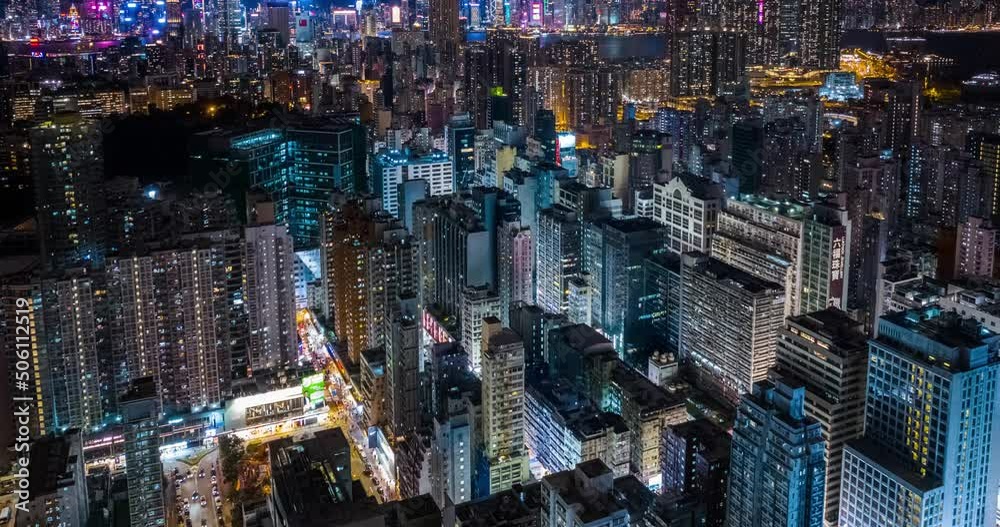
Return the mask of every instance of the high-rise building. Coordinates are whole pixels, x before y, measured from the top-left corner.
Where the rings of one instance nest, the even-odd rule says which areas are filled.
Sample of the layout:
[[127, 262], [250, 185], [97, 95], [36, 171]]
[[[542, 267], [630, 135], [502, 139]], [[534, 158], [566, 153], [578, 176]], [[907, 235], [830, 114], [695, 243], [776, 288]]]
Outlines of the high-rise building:
[[525, 402], [526, 445], [533, 459], [549, 473], [570, 469], [580, 463], [594, 459], [600, 459], [613, 470], [616, 476], [630, 475], [630, 432], [621, 416], [602, 411], [584, 396], [563, 382], [539, 379], [528, 383]]
[[144, 377], [132, 380], [127, 391], [121, 398], [119, 402], [122, 418], [130, 519], [129, 523], [131, 527], [158, 527], [164, 525], [166, 517], [164, 507], [162, 465], [160, 459], [159, 412], [160, 398], [157, 392], [156, 378]]
[[546, 362], [548, 357], [549, 332], [568, 323], [566, 315], [547, 312], [535, 305], [523, 303], [514, 304], [509, 310], [509, 327], [521, 336], [525, 349], [525, 363], [528, 368], [540, 366]]
[[763, 167], [764, 135], [763, 124], [758, 118], [738, 121], [732, 127], [732, 169], [739, 182], [739, 194], [758, 194], [763, 184]]
[[697, 500], [706, 505], [705, 526], [722, 527], [725, 517], [725, 496], [729, 470], [731, 445], [730, 437], [709, 420], [703, 418], [688, 422], [666, 427], [663, 432], [661, 455], [662, 479], [662, 491], [667, 494], [677, 493]]
[[903, 526], [952, 525], [983, 527], [995, 524], [995, 502], [999, 476], [996, 444], [998, 432], [996, 417], [998, 410], [997, 382], [1000, 370], [996, 349], [1000, 336], [982, 326], [979, 321], [931, 307], [888, 314], [879, 320], [877, 338], [869, 343], [864, 436], [847, 444], [844, 451], [839, 525], [847, 527], [878, 524]]
[[486, 286], [492, 290], [495, 286], [496, 275], [495, 232], [487, 228], [481, 216], [466, 204], [450, 197], [425, 200], [417, 203], [414, 209], [414, 233], [420, 245], [421, 302], [425, 305], [434, 305], [448, 315], [460, 315], [464, 288]]
[[802, 67], [809, 69], [834, 70], [838, 68], [840, 62], [841, 16], [843, 0], [819, 0], [802, 3], [801, 13], [800, 60]]
[[483, 338], [482, 340], [483, 319], [490, 317], [495, 318], [502, 318], [502, 307], [500, 297], [485, 287], [468, 287], [463, 293], [461, 315], [462, 324], [461, 329], [462, 333], [461, 340], [463, 347], [469, 356], [470, 365], [474, 372], [479, 372], [481, 367]]
[[458, 2], [453, 2], [446, 0], [430, 0], [429, 15], [429, 37], [441, 50], [450, 50], [459, 43], [459, 9]]
[[100, 268], [104, 262], [104, 233], [103, 154], [101, 136], [98, 123], [85, 119], [78, 113], [56, 115], [50, 120], [42, 123], [30, 130], [31, 158], [31, 172], [33, 176], [43, 268], [57, 271], [77, 267]]
[[848, 217], [846, 208], [841, 204], [833, 202], [817, 203], [812, 209], [811, 214], [804, 219], [802, 229], [802, 244], [800, 256], [800, 277], [799, 281], [800, 295], [798, 306], [800, 313], [809, 313], [822, 310], [829, 307], [847, 308], [849, 274], [851, 222]]
[[476, 181], [475, 159], [476, 155], [475, 143], [476, 135], [476, 129], [468, 114], [461, 114], [452, 117], [446, 126], [447, 152], [452, 164], [452, 172], [456, 189], [465, 189], [474, 185]]
[[280, 365], [296, 357], [296, 310], [293, 269], [294, 257], [291, 238], [286, 227], [277, 225], [247, 226], [244, 232], [244, 258], [246, 290], [245, 303], [249, 320], [248, 365], [250, 372]]
[[226, 245], [204, 240], [179, 245], [175, 248], [151, 251], [146, 255], [111, 259], [108, 264], [108, 289], [110, 333], [118, 387], [123, 387], [132, 379], [151, 376], [155, 380], [162, 411], [204, 408], [219, 405], [228, 386], [229, 372], [228, 362], [233, 353], [234, 342], [230, 335], [234, 311], [233, 300], [228, 293]]
[[583, 227], [577, 215], [564, 207], [558, 206], [540, 212], [538, 220], [538, 236], [536, 246], [536, 303], [550, 313], [564, 313], [568, 307], [566, 294], [568, 280], [577, 276], [582, 270], [582, 235]]
[[49, 433], [58, 433], [74, 428], [90, 432], [100, 426], [105, 415], [102, 398], [102, 366], [99, 362], [102, 351], [104, 335], [99, 310], [103, 287], [90, 276], [81, 275], [41, 281], [41, 316], [36, 322], [40, 336], [37, 356], [43, 400], [44, 422]]
[[427, 181], [428, 196], [440, 196], [453, 193], [456, 188], [455, 184], [456, 180], [455, 165], [445, 152], [435, 151], [425, 155], [417, 155], [407, 149], [400, 151], [383, 151], [372, 157], [371, 173], [373, 178], [373, 190], [381, 196], [383, 209], [397, 218], [401, 217], [401, 201], [400, 186], [407, 181], [418, 180]]
[[322, 233], [323, 284], [328, 298], [328, 317], [332, 319], [336, 334], [347, 347], [347, 359], [357, 365], [361, 352], [372, 347], [388, 346], [388, 318], [400, 299], [417, 294], [417, 249], [405, 228], [391, 216], [383, 211], [377, 199], [350, 198], [338, 193], [333, 199], [333, 208], [325, 217]]
[[726, 527], [761, 527], [771, 525], [802, 527], [822, 527], [823, 520], [825, 464], [821, 424], [805, 414], [805, 389], [779, 380], [754, 383], [752, 392], [741, 397], [733, 432], [726, 512]]
[[395, 437], [401, 437], [416, 430], [421, 425], [420, 368], [420, 360], [421, 330], [418, 323], [416, 299], [411, 297], [400, 301], [390, 314], [388, 342], [386, 346], [386, 399], [390, 429]]
[[746, 73], [745, 48], [744, 36], [737, 31], [725, 29], [692, 28], [681, 28], [671, 34], [671, 57], [670, 82], [671, 92], [674, 96], [687, 97], [712, 97], [736, 94], [740, 89]]
[[964, 223], [959, 224], [955, 252], [955, 274], [960, 277], [992, 277], [994, 270], [994, 259], [997, 242], [997, 230], [987, 221], [979, 217], [970, 216]]
[[648, 256], [643, 263], [644, 283], [640, 309], [640, 322], [646, 325], [646, 341], [652, 343], [656, 343], [668, 350], [676, 351], [680, 349], [679, 335], [681, 330], [682, 306], [681, 258], [678, 254], [662, 250]]
[[773, 200], [752, 195], [742, 195], [737, 199], [727, 200], [725, 207], [718, 215], [718, 227], [712, 238], [712, 257], [768, 281], [784, 285], [786, 298], [785, 316], [790, 316], [798, 313], [799, 286], [799, 254], [801, 239], [802, 223], [806, 210], [806, 205], [794, 202]]
[[525, 445], [524, 398], [525, 380], [524, 343], [515, 332], [507, 328], [501, 328], [499, 320], [494, 318], [484, 322], [483, 337], [484, 345], [482, 367], [483, 436], [485, 443], [485, 453], [489, 469], [489, 490], [491, 494], [505, 490], [528, 479], [528, 457]]
[[366, 168], [356, 157], [364, 152], [364, 145], [357, 142], [357, 129], [352, 123], [320, 123], [292, 124], [284, 128], [268, 128], [248, 133], [236, 134], [215, 130], [196, 135], [195, 161], [223, 159], [227, 165], [205, 167], [209, 182], [228, 192], [234, 189], [241, 193], [244, 189], [242, 180], [269, 193], [274, 203], [276, 224], [287, 226], [297, 250], [317, 248], [320, 242], [320, 227], [331, 196], [337, 190], [345, 192], [366, 190], [367, 184], [359, 180]]
[[508, 312], [516, 303], [521, 302], [533, 304], [535, 300], [535, 235], [529, 228], [521, 226], [520, 222], [501, 223], [497, 236], [497, 289], [500, 297], [501, 319], [508, 322]]
[[677, 254], [693, 251], [708, 252], [711, 246], [711, 238], [716, 228], [718, 212], [722, 208], [723, 190], [721, 186], [707, 179], [685, 174], [678, 174], [665, 183], [657, 182], [654, 186], [654, 219], [666, 227], [667, 240], [666, 247]]
[[846, 442], [861, 435], [864, 424], [865, 378], [868, 365], [867, 336], [861, 324], [834, 307], [821, 311], [789, 318], [779, 335], [775, 370], [778, 375], [802, 384], [805, 388], [805, 415], [821, 423], [826, 468], [824, 526], [838, 526], [843, 449]]
[[980, 167], [988, 189], [992, 190], [985, 195], [986, 210], [976, 214], [990, 216], [1000, 214], [1000, 134], [970, 133], [966, 141], [966, 148], [973, 158], [979, 161]]
[[683, 303], [680, 342], [680, 354], [694, 363], [700, 383], [711, 387], [735, 405], [741, 394], [748, 392], [753, 384], [766, 379], [768, 369], [774, 364], [776, 339], [784, 316], [784, 286], [763, 280], [713, 258], [697, 252], [684, 254], [682, 260]]
[[583, 321], [601, 329], [615, 344], [616, 348], [624, 354], [627, 348], [636, 346], [641, 327], [640, 309], [644, 283], [642, 262], [653, 251], [662, 247], [665, 237], [665, 228], [653, 220], [645, 218], [616, 219], [586, 224], [584, 267], [589, 276], [593, 320]]
[[444, 503], [448, 500], [457, 504], [467, 502], [474, 498], [476, 489], [474, 478], [482, 432], [477, 430], [477, 416], [482, 410], [482, 384], [470, 371], [467, 356], [458, 343], [434, 344], [431, 350], [432, 404], [433, 423], [431, 461], [432, 495], [438, 503]]

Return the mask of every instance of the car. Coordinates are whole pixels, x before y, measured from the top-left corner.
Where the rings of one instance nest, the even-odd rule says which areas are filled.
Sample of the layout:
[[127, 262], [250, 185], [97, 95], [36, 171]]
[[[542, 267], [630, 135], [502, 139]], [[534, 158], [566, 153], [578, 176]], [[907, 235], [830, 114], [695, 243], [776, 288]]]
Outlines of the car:
[[200, 504], [203, 507], [207, 505], [207, 502], [205, 498], [202, 498]]
[[201, 525], [202, 527], [206, 527], [207, 525], [207, 519], [203, 518], [201, 521]]
[[198, 478], [200, 479], [205, 477], [205, 472], [203, 468], [202, 470], [200, 470], [198, 474]]
[[217, 482], [217, 477], [213, 474], [211, 477], [211, 482], [214, 484], [218, 483]]
[[221, 506], [222, 501], [221, 496], [216, 495], [214, 501], [217, 506]]
[[191, 496], [191, 500], [194, 501], [195, 501], [198, 499], [199, 495], [200, 494], [196, 491], [194, 491]]
[[221, 516], [223, 512], [221, 503], [216, 506], [216, 513]]

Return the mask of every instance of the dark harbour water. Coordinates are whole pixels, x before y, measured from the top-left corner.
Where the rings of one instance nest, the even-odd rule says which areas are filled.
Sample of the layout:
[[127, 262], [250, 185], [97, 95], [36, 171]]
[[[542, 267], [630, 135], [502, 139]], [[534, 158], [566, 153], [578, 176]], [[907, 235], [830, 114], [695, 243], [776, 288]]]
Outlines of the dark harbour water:
[[[964, 79], [987, 70], [1000, 69], [1000, 30], [990, 32], [926, 32], [908, 35], [925, 39], [923, 46], [924, 51], [956, 60], [956, 77]], [[871, 31], [855, 31], [847, 31], [842, 38], [842, 47], [856, 47], [873, 51], [884, 52], [890, 48], [890, 44], [883, 33]], [[887, 35], [890, 37], [906, 35]]]
[[[956, 63], [956, 76], [963, 79], [980, 72], [992, 69], [1000, 69], [1000, 32], [925, 32], [916, 36], [925, 38], [924, 51], [955, 59]], [[619, 61], [631, 58], [661, 58], [667, 55], [667, 42], [665, 35], [598, 36], [599, 52], [602, 58], [613, 61]], [[842, 40], [842, 47], [848, 48], [857, 47], [870, 50], [883, 52], [889, 49], [885, 35], [879, 32], [851, 30], [845, 33]], [[541, 38], [541, 45], [545, 47], [561, 40], [577, 40], [585, 37], [574, 35], [544, 34]]]

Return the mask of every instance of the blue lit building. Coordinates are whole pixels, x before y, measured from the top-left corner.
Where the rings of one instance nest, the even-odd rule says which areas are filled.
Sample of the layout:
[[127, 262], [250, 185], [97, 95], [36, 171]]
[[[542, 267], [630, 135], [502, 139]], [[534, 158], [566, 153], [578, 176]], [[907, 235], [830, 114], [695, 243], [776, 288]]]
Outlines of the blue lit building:
[[475, 159], [475, 140], [476, 130], [468, 114], [461, 114], [453, 117], [447, 125], [448, 154], [452, 161], [455, 184], [457, 189], [465, 189], [473, 185], [476, 180]]
[[805, 387], [788, 385], [780, 379], [755, 383], [750, 394], [743, 394], [733, 430], [726, 527], [761, 527], [768, 526], [801, 527], [821, 527], [823, 523], [825, 468], [824, 444], [820, 422], [805, 416]]
[[373, 178], [372, 184], [374, 193], [382, 198], [382, 209], [397, 218], [409, 215], [410, 210], [400, 211], [401, 199], [404, 206], [410, 201], [403, 193], [412, 189], [405, 188], [404, 184], [410, 181], [421, 180], [426, 182], [425, 194], [431, 196], [442, 196], [454, 192], [455, 178], [452, 161], [445, 152], [435, 150], [422, 155], [407, 149], [401, 150], [382, 150], [372, 158], [370, 172]]
[[998, 409], [1000, 365], [997, 353], [1000, 335], [985, 329], [978, 321], [932, 307], [889, 314], [879, 320], [877, 338], [870, 341], [864, 437], [848, 443], [844, 450], [840, 518], [840, 527], [891, 525], [901, 527], [947, 526], [984, 527], [995, 525], [996, 498], [1000, 468], [997, 461]]
[[208, 170], [210, 181], [224, 190], [239, 195], [239, 190], [245, 186], [257, 187], [267, 192], [275, 203], [275, 223], [288, 226], [296, 251], [318, 247], [321, 218], [334, 191], [353, 192], [356, 186], [355, 133], [352, 125], [330, 124], [314, 126], [290, 126], [286, 128], [270, 128], [242, 134], [229, 134], [212, 131], [200, 136], [208, 146], [195, 154], [194, 158], [213, 157], [212, 161], [223, 161], [223, 166]]

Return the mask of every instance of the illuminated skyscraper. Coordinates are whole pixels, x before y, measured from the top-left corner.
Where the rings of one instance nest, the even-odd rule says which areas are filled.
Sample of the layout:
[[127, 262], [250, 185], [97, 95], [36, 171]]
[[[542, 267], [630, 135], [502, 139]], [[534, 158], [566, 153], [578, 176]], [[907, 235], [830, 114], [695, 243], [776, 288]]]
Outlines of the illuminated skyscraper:
[[536, 246], [536, 303], [545, 310], [552, 313], [564, 313], [568, 307], [566, 295], [568, 280], [578, 275], [582, 270], [583, 259], [582, 234], [582, 225], [576, 214], [563, 207], [558, 206], [541, 212], [538, 222], [538, 240]]
[[484, 346], [482, 366], [483, 436], [487, 461], [489, 465], [489, 489], [492, 494], [508, 489], [514, 485], [528, 480], [528, 456], [525, 444], [524, 402], [525, 380], [524, 344], [515, 332], [507, 328], [501, 328], [499, 320], [494, 318], [484, 321], [483, 338]]
[[101, 268], [104, 262], [104, 246], [103, 215], [104, 211], [102, 135], [96, 122], [84, 119], [80, 114], [59, 114], [30, 131], [31, 156], [31, 172], [34, 178], [39, 238], [41, 242], [43, 266], [48, 270], [57, 271], [75, 267]]
[[867, 336], [862, 325], [838, 309], [830, 308], [825, 310], [789, 318], [778, 336], [776, 371], [780, 376], [803, 383], [805, 390], [805, 414], [821, 424], [826, 466], [824, 524], [829, 527], [837, 526], [840, 501], [842, 456], [845, 443], [861, 435], [864, 423], [865, 377], [868, 365]]
[[99, 347], [106, 336], [100, 326], [98, 305], [103, 288], [90, 276], [69, 276], [63, 279], [51, 279], [42, 281], [42, 315], [38, 329], [41, 336], [38, 358], [41, 375], [41, 391], [45, 400], [44, 409], [46, 427], [49, 433], [61, 433], [73, 427], [89, 431], [100, 426], [104, 417], [101, 392], [102, 368], [99, 362]]
[[160, 460], [159, 411], [159, 400], [156, 380], [150, 377], [145, 377], [132, 380], [127, 391], [121, 398], [120, 403], [122, 416], [129, 512], [130, 518], [129, 523], [130, 527], [159, 527], [165, 524], [162, 464]]
[[847, 444], [844, 454], [839, 526], [848, 527], [883, 525], [910, 527], [933, 525], [959, 525], [965, 527], [985, 527], [994, 525], [997, 488], [1000, 477], [998, 442], [998, 381], [1000, 377], [1000, 364], [997, 360], [997, 343], [1000, 337], [973, 319], [964, 319], [953, 312], [942, 312], [936, 306], [884, 315], [879, 321], [877, 339], [870, 341], [865, 414], [864, 436]]
[[822, 527], [825, 466], [821, 424], [805, 414], [805, 388], [788, 384], [780, 380], [754, 383], [752, 391], [741, 398], [733, 431], [726, 513], [726, 527], [761, 527], [777, 525], [792, 527]]
[[246, 273], [245, 282], [246, 294], [245, 303], [249, 317], [248, 367], [252, 371], [276, 366], [296, 357], [295, 302], [292, 241], [285, 226], [271, 225], [248, 226], [245, 230], [245, 242], [243, 256]]
[[683, 313], [680, 339], [681, 355], [694, 363], [700, 384], [716, 389], [720, 395], [735, 403], [741, 394], [748, 392], [753, 384], [766, 378], [768, 370], [774, 363], [777, 334], [784, 316], [784, 287], [761, 279], [701, 253], [693, 252], [682, 255]]

